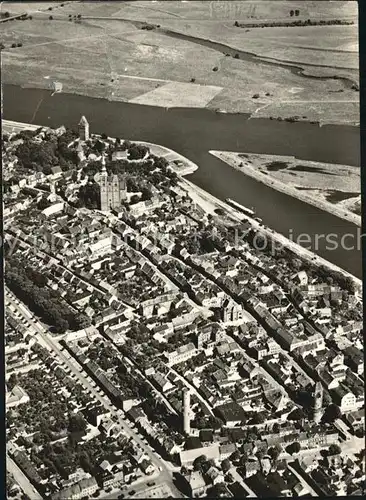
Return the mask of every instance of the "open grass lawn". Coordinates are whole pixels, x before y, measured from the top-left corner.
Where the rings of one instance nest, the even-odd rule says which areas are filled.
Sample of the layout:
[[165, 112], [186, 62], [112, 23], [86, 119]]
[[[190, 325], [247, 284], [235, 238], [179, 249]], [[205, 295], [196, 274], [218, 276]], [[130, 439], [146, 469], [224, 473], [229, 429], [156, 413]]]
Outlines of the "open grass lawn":
[[[258, 28], [249, 30], [234, 27], [234, 21], [284, 19], [289, 18], [289, 10], [298, 8], [305, 18], [357, 18], [357, 2], [275, 1], [243, 1], [224, 1], [88, 2], [64, 2], [54, 3], [52, 12], [47, 12], [47, 5], [23, 2], [23, 10], [33, 9], [33, 20], [8, 22], [1, 25], [0, 42], [6, 46], [2, 54], [2, 73], [4, 82], [48, 88], [51, 80], [63, 83], [63, 91], [164, 106], [198, 106], [223, 109], [229, 112], [253, 113], [253, 116], [282, 117], [299, 116], [311, 120], [348, 123], [358, 122], [358, 93], [348, 88], [340, 81], [303, 78], [279, 66], [266, 66], [255, 62], [227, 57], [221, 52], [193, 42], [173, 38], [159, 32], [142, 30], [133, 24], [134, 20], [153, 22], [167, 28], [194, 36], [209, 39], [246, 51], [286, 63], [319, 65], [306, 67], [305, 74], [328, 77], [341, 76], [358, 81], [357, 26], [339, 26], [288, 28]], [[84, 16], [103, 16], [111, 19], [84, 19], [79, 23], [70, 22], [67, 16], [80, 14]], [[7, 2], [2, 4], [2, 11], [19, 12], [19, 4]], [[11, 43], [22, 43], [22, 47], [11, 48]], [[55, 17], [51, 22], [47, 17], [50, 13]]]
[[357, 7], [356, 2], [328, 2], [306, 1], [271, 0], [253, 1], [249, 0], [223, 1], [194, 1], [184, 2], [177, 0], [171, 1], [159, 1], [153, 2], [149, 1], [129, 2], [112, 2], [121, 5], [121, 9], [114, 15], [119, 16], [126, 15], [134, 19], [155, 20], [170, 18], [179, 18], [191, 20], [217, 20], [221, 21], [232, 20], [285, 20], [290, 19], [290, 10], [300, 10], [300, 18], [339, 18], [339, 16], [357, 16]]

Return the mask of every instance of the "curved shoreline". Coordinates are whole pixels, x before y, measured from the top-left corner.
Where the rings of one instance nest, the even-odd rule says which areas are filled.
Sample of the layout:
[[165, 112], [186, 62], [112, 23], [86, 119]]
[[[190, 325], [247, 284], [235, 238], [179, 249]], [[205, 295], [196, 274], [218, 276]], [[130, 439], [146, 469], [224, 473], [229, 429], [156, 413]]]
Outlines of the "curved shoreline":
[[354, 224], [361, 228], [362, 221], [361, 216], [357, 215], [334, 204], [318, 199], [312, 197], [303, 193], [299, 190], [273, 178], [273, 177], [268, 176], [256, 169], [255, 169], [243, 162], [243, 167], [237, 166], [232, 159], [227, 156], [229, 154], [238, 154], [233, 152], [211, 150], [208, 152], [244, 175], [248, 176], [261, 183], [282, 193], [295, 198], [310, 205], [314, 206], [322, 210]]
[[[179, 159], [184, 164], [188, 166], [189, 171], [185, 173], [179, 172], [180, 184], [189, 192], [193, 191], [202, 199], [207, 201], [217, 208], [221, 208], [239, 220], [249, 221], [253, 228], [258, 230], [267, 237], [273, 239], [281, 245], [314, 265], [323, 266], [330, 270], [337, 271], [352, 279], [356, 286], [360, 294], [362, 290], [362, 281], [350, 273], [327, 260], [310, 251], [270, 228], [266, 228], [262, 224], [251, 218], [244, 215], [226, 203], [184, 178], [184, 175], [188, 175], [192, 171], [199, 169], [199, 166], [187, 158], [171, 149], [157, 144], [144, 141], [135, 141], [130, 141], [146, 146], [153, 149], [165, 151], [167, 155], [171, 155], [173, 159]], [[20, 128], [26, 128], [34, 130], [44, 126], [40, 125], [29, 124], [6, 120], [1, 121], [6, 126], [12, 126]], [[208, 152], [214, 154], [213, 150]], [[100, 134], [93, 134], [97, 136]]]
[[333, 271], [337, 271], [352, 279], [360, 294], [362, 290], [362, 280], [345, 270], [325, 259], [310, 251], [291, 240], [269, 228], [264, 227], [262, 224], [249, 217], [245, 216], [240, 212], [236, 210], [225, 202], [222, 201], [205, 191], [186, 179], [182, 179], [181, 184], [189, 190], [194, 190], [200, 197], [209, 201], [214, 205], [223, 209], [230, 214], [240, 220], [249, 221], [253, 228], [258, 230], [267, 237], [273, 239], [285, 248], [288, 249], [310, 263], [317, 266], [323, 266], [328, 269]]

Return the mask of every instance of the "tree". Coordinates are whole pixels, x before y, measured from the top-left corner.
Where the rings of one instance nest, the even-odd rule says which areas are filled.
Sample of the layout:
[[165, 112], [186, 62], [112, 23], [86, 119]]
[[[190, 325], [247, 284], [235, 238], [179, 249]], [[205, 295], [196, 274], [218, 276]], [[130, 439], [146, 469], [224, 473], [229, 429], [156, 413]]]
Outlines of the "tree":
[[14, 48], [16, 48], [17, 44], [16, 43], [12, 43], [11, 47]]
[[227, 473], [231, 468], [231, 463], [229, 459], [224, 459], [221, 464], [221, 467], [224, 473]]
[[301, 420], [305, 417], [303, 410], [300, 408], [295, 408], [288, 416], [288, 420], [296, 421]]
[[273, 447], [269, 448], [268, 453], [268, 454], [274, 462], [277, 460], [282, 451], [282, 447], [278, 444]]
[[18, 44], [17, 42], [17, 47], [22, 47], [23, 44], [20, 42]]
[[10, 17], [10, 13], [7, 11], [5, 12], [3, 17], [5, 18], [9, 18]]
[[290, 444], [286, 447], [286, 451], [290, 454], [292, 455], [299, 452], [301, 448], [301, 446], [299, 442], [295, 442]]
[[275, 433], [279, 433], [280, 429], [280, 425], [276, 422], [276, 424], [275, 422], [272, 428], [272, 432]]
[[71, 415], [69, 419], [68, 431], [72, 433], [73, 432], [80, 432], [85, 431], [86, 427], [87, 427], [87, 423], [81, 414], [74, 414], [76, 415]]
[[137, 203], [141, 200], [140, 199], [138, 195], [133, 195], [130, 200], [130, 204], [132, 205]]
[[49, 20], [53, 20], [53, 16], [51, 14], [49, 17]]
[[202, 471], [202, 468], [207, 461], [207, 457], [205, 455], [201, 455], [194, 460], [192, 465], [193, 465], [194, 470], [198, 471]]
[[216, 65], [213, 69], [214, 72], [217, 72], [218, 71], [218, 67]]
[[235, 53], [234, 57], [235, 59], [239, 59], [239, 54], [237, 53]]
[[128, 149], [130, 159], [133, 160], [143, 159], [145, 156], [149, 151], [149, 149], [145, 146], [144, 145], [132, 144]]
[[195, 78], [191, 78], [190, 82], [191, 80], [191, 83], [193, 83], [197, 80]]
[[252, 421], [253, 424], [263, 424], [265, 421], [265, 417], [262, 415], [264, 414], [256, 413], [253, 418]]
[[331, 444], [328, 449], [328, 456], [337, 455], [341, 453], [341, 448], [336, 444]]
[[98, 139], [94, 145], [94, 150], [98, 153], [102, 153], [105, 149], [105, 143], [99, 140]]
[[299, 16], [300, 12], [297, 8], [295, 11], [295, 16]]
[[238, 21], [235, 21], [234, 25], [235, 27], [239, 27], [239, 25]]
[[240, 458], [240, 454], [239, 450], [235, 450], [230, 457], [230, 460], [234, 462], [238, 461]]
[[293, 17], [294, 15], [294, 10], [291, 10], [290, 12], [290, 16]]
[[144, 186], [141, 190], [141, 201], [143, 201], [150, 200], [152, 197], [152, 192], [148, 187]]
[[338, 419], [342, 416], [340, 408], [336, 405], [334, 404], [330, 404], [326, 409], [323, 415], [322, 420], [323, 423], [333, 423], [334, 421]]

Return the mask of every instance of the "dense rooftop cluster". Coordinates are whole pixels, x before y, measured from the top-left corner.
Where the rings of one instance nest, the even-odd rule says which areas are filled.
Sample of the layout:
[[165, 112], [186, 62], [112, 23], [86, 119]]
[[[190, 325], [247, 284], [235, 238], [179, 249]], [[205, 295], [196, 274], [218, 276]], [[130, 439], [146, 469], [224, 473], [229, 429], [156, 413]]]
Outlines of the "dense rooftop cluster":
[[[9, 185], [5, 196], [7, 271], [6, 286], [32, 310], [34, 322], [42, 321], [67, 357], [109, 398], [117, 413], [111, 414], [68, 374], [63, 363], [41, 346], [40, 338], [14, 307], [7, 317], [6, 354], [10, 373], [7, 387], [9, 452], [39, 491], [59, 499], [62, 491], [75, 498], [94, 494], [102, 488], [117, 487], [157, 472], [155, 466], [127, 436], [120, 417], [172, 466], [181, 491], [190, 496], [247, 496], [252, 491], [261, 496], [358, 493], [365, 479], [362, 458], [364, 399], [363, 386], [362, 301], [351, 278], [315, 265], [269, 242], [261, 252], [254, 243], [257, 234], [249, 220], [237, 212], [210, 207], [175, 174], [174, 165], [151, 154], [149, 148], [100, 135], [78, 140], [73, 133], [60, 128], [54, 132], [42, 129], [32, 135], [9, 136], [5, 145], [5, 177]], [[126, 196], [118, 207], [103, 212], [99, 207], [98, 175], [104, 167], [112, 174], [126, 179]], [[34, 161], [42, 166], [35, 174]]]

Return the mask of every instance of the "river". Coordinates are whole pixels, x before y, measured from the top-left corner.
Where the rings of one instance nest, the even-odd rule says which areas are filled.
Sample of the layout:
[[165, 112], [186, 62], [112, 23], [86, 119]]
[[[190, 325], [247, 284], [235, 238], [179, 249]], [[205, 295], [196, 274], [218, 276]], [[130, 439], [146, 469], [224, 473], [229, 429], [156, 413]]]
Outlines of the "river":
[[197, 185], [222, 200], [229, 197], [248, 207], [254, 207], [265, 224], [286, 236], [296, 238], [301, 234], [310, 235], [314, 242], [314, 236], [335, 233], [339, 236], [350, 234], [345, 244], [351, 247], [351, 241], [355, 242], [354, 249], [348, 250], [339, 245], [334, 250], [328, 249], [324, 238], [319, 236], [317, 254], [361, 278], [361, 253], [356, 244], [359, 231], [355, 225], [272, 189], [245, 176], [209, 154], [208, 150], [221, 150], [282, 155], [293, 155], [300, 159], [352, 165], [359, 169], [360, 163], [360, 135], [357, 127], [331, 125], [322, 127], [305, 122], [291, 123], [265, 119], [249, 119], [249, 115], [237, 114], [223, 114], [208, 110], [177, 108], [170, 109], [119, 102], [114, 102], [83, 96], [60, 93], [52, 96], [49, 90], [21, 88], [13, 85], [4, 85], [4, 119], [56, 127], [62, 125], [76, 127], [81, 115], [85, 115], [90, 123], [91, 132], [104, 133], [113, 136], [156, 143], [171, 148], [196, 163], [200, 168], [188, 178]]

